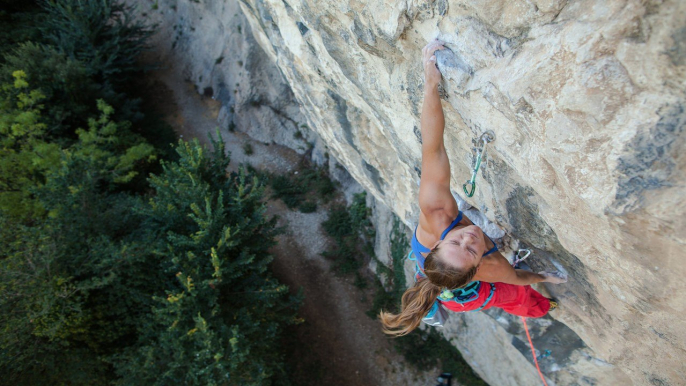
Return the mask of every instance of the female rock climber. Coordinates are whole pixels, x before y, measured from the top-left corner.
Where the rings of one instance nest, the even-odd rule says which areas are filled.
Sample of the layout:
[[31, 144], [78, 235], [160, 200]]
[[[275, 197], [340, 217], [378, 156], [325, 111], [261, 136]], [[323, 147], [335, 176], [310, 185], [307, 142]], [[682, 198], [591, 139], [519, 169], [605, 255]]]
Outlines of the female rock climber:
[[528, 317], [540, 317], [558, 305], [531, 288], [530, 284], [544, 282], [557, 284], [566, 282], [566, 278], [558, 272], [542, 272], [536, 273], [513, 268], [499, 252], [491, 239], [458, 210], [458, 206], [450, 190], [450, 166], [443, 139], [444, 127], [444, 117], [438, 90], [441, 74], [436, 65], [435, 51], [445, 49], [441, 41], [433, 40], [422, 51], [425, 80], [424, 89], [425, 94], [421, 116], [422, 152], [422, 169], [419, 193], [420, 218], [412, 240], [413, 254], [417, 261], [416, 283], [402, 295], [402, 311], [396, 315], [381, 311], [380, 317], [384, 332], [391, 335], [404, 335], [416, 328], [438, 300], [445, 308], [457, 312], [471, 311], [498, 307], [511, 314]]

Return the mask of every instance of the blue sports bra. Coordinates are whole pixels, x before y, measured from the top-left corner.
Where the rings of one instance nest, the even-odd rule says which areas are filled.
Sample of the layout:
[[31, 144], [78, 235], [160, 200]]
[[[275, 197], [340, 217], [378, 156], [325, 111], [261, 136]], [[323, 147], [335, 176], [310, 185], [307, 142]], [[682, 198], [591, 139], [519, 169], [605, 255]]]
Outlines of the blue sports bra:
[[[430, 252], [430, 249], [421, 244], [418, 240], [416, 234], [416, 227], [411, 241], [412, 252], [415, 256], [416, 261], [418, 266], [423, 273], [425, 258], [421, 253], [426, 253]], [[459, 211], [457, 218], [443, 231], [440, 237], [440, 240], [443, 240], [449, 231], [459, 224], [463, 217], [463, 213]], [[497, 251], [498, 250], [496, 245], [490, 237], [484, 233], [489, 240], [493, 243], [494, 247], [489, 250], [482, 255], [485, 256]]]

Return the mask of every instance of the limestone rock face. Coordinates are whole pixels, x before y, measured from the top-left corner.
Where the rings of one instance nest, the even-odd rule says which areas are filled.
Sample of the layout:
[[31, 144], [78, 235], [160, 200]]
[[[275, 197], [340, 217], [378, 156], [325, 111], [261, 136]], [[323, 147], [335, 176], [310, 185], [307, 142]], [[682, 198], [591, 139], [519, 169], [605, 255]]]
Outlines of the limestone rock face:
[[[437, 54], [439, 68], [444, 76], [442, 91], [446, 123], [445, 139], [454, 178], [452, 185], [463, 209], [470, 208], [506, 247], [528, 247], [535, 252], [528, 262], [533, 270], [558, 269], [569, 273], [569, 283], [545, 288], [563, 304], [550, 318], [529, 321], [544, 374], [556, 384], [637, 384], [676, 385], [686, 383], [686, 325], [682, 318], [686, 310], [684, 248], [686, 241], [686, 158], [684, 154], [686, 110], [686, 1], [501, 0], [455, 1], [382, 0], [205, 0], [198, 2], [165, 0], [149, 15], [162, 22], [159, 53], [183, 62], [200, 93], [209, 89], [223, 104], [219, 122], [224, 130], [232, 125], [264, 140], [286, 144], [305, 153], [308, 141], [316, 143], [313, 156], [323, 162], [327, 151], [368, 191], [413, 228], [418, 218], [417, 195], [421, 161], [419, 126], [423, 81], [420, 50], [431, 38], [443, 39], [448, 49]], [[443, 331], [487, 382], [494, 385], [527, 385], [539, 382], [519, 319], [495, 311], [454, 316]], [[494, 130], [497, 140], [489, 145], [473, 198], [462, 195], [462, 185], [470, 176], [477, 139], [486, 130]]]

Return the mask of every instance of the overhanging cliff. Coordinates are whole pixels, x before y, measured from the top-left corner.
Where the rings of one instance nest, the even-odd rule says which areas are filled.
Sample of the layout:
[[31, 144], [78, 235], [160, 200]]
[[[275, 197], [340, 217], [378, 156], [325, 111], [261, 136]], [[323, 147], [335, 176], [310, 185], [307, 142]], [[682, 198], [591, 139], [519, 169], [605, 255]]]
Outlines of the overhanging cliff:
[[[157, 53], [182, 63], [188, 80], [223, 103], [219, 124], [225, 129], [232, 125], [256, 137], [285, 144], [303, 152], [307, 146], [294, 133], [317, 138], [316, 158], [328, 151], [366, 189], [413, 228], [418, 216], [417, 196], [420, 167], [419, 113], [422, 99], [421, 47], [437, 36], [450, 48], [439, 55], [439, 67], [444, 74], [443, 93], [446, 122], [446, 145], [453, 169], [453, 191], [461, 195], [463, 182], [468, 179], [477, 138], [485, 130], [494, 130], [497, 138], [488, 151], [475, 196], [461, 203], [500, 228], [491, 228], [506, 246], [524, 245], [535, 251], [530, 263], [533, 269], [562, 269], [571, 277], [567, 284], [547, 288], [564, 305], [552, 317], [534, 324], [537, 348], [551, 347], [550, 358], [542, 358], [543, 371], [556, 384], [641, 384], [674, 385], [686, 383], [684, 301], [686, 222], [684, 134], [686, 70], [686, 3], [675, 1], [456, 1], [212, 0], [193, 1], [161, 0], [152, 11], [148, 2], [138, 1], [147, 17], [162, 23], [155, 46]], [[534, 384], [538, 380], [516, 319], [492, 312], [454, 317], [444, 332], [485, 380], [494, 385]]]

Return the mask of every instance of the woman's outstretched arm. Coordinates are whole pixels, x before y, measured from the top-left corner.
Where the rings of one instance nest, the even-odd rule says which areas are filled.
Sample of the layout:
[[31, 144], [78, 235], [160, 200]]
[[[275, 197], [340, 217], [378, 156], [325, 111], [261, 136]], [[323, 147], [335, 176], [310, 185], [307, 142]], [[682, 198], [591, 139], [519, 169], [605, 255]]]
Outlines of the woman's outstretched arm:
[[479, 267], [477, 273], [473, 279], [476, 280], [494, 283], [495, 282], [500, 282], [508, 284], [521, 285], [528, 285], [541, 282], [545, 282], [553, 284], [558, 284], [565, 283], [568, 278], [559, 272], [540, 272], [536, 273], [519, 269], [514, 269], [504, 257], [497, 251], [487, 262], [483, 262]]
[[419, 205], [423, 215], [431, 218], [436, 211], [442, 211], [449, 217], [457, 216], [457, 205], [450, 191], [450, 166], [443, 139], [445, 123], [444, 116], [438, 91], [438, 85], [441, 79], [441, 75], [436, 65], [435, 51], [443, 49], [442, 41], [434, 40], [423, 49], [422, 56], [425, 77], [424, 90], [424, 99], [421, 116], [422, 152], [422, 170], [420, 182]]

